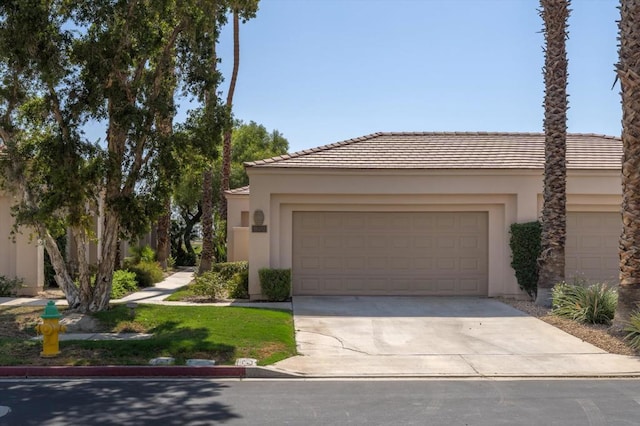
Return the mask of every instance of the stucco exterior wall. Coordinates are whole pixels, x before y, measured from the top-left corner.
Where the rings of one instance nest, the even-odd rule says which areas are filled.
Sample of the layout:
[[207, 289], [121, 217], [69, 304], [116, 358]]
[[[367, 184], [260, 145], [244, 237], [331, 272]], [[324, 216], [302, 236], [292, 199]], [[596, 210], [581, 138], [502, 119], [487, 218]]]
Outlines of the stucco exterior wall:
[[[510, 263], [509, 228], [512, 223], [536, 220], [541, 209], [542, 170], [365, 170], [248, 168], [251, 188], [249, 209], [251, 217], [256, 210], [263, 210], [267, 227], [266, 233], [249, 232], [250, 296], [255, 299], [261, 298], [257, 271], [262, 268], [290, 268], [292, 264], [292, 211], [480, 211], [488, 213], [489, 226], [489, 277], [488, 296], [506, 296], [521, 295]], [[620, 208], [620, 173], [611, 171], [570, 171], [567, 176], [568, 211], [615, 211]]]
[[227, 200], [227, 260], [231, 262], [236, 261], [249, 260], [249, 195], [243, 194], [226, 194]]
[[37, 240], [31, 236], [28, 229], [23, 229], [21, 233], [15, 234], [15, 239], [11, 234], [12, 228], [15, 222], [10, 213], [11, 199], [4, 195], [0, 194], [0, 274], [10, 279], [17, 277], [23, 279], [23, 285], [18, 291], [18, 295], [34, 296], [43, 289], [44, 281], [44, 250]]

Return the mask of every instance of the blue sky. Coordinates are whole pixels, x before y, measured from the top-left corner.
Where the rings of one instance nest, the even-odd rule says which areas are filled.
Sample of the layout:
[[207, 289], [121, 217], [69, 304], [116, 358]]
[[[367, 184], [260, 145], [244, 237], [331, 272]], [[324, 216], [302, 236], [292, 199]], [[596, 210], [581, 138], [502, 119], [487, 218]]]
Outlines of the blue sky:
[[[246, 121], [252, 120], [283, 133], [293, 152], [380, 131], [492, 131], [541, 132], [543, 116], [543, 40], [538, 0], [261, 0], [257, 17], [241, 26], [241, 63], [234, 103], [235, 116]], [[619, 135], [621, 117], [619, 84], [612, 89], [615, 78], [614, 65], [617, 60], [617, 2], [613, 0], [574, 0], [569, 25], [570, 34], [567, 44], [569, 63], [569, 131]], [[229, 27], [224, 29], [218, 50], [223, 62], [220, 67], [227, 78], [220, 88], [226, 92], [232, 63], [232, 35]]]

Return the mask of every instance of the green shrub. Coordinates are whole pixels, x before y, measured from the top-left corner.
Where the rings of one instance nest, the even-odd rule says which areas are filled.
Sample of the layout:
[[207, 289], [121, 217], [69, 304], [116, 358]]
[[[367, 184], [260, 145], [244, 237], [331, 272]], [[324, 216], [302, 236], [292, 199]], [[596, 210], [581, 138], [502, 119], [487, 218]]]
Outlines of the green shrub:
[[640, 311], [637, 311], [631, 314], [629, 322], [623, 329], [629, 333], [625, 336], [625, 340], [628, 340], [631, 347], [637, 351], [640, 351]]
[[238, 299], [244, 299], [249, 298], [248, 286], [249, 284], [249, 273], [248, 268], [247, 270], [241, 271], [233, 275], [233, 276], [229, 282], [229, 294], [231, 298]]
[[617, 292], [609, 287], [605, 284], [595, 284], [587, 287], [579, 285], [574, 285], [563, 282], [553, 287], [552, 294], [552, 299], [553, 313], [559, 316], [569, 318], [581, 322], [597, 324], [609, 324], [614, 316], [617, 303]]
[[226, 287], [228, 292], [228, 297], [233, 298], [248, 298], [248, 283], [249, 279], [248, 266], [248, 261], [241, 261], [237, 262], [230, 262], [213, 264], [212, 271], [218, 272], [226, 283]]
[[150, 287], [163, 280], [164, 277], [163, 272], [160, 266], [157, 262], [141, 261], [140, 263], [127, 267], [128, 270], [135, 273], [137, 282], [139, 288]]
[[290, 297], [291, 287], [291, 269], [273, 269], [265, 268], [259, 270], [259, 279], [263, 295], [267, 297], [267, 300], [277, 302], [286, 300]]
[[510, 246], [512, 254], [512, 260], [511, 265], [515, 272], [516, 278], [520, 288], [528, 294], [534, 300], [537, 293], [538, 271], [537, 260], [541, 251], [541, 224], [537, 221], [519, 224], [515, 223], [511, 225], [510, 230], [511, 235], [510, 240]]
[[148, 244], [143, 246], [133, 246], [129, 248], [130, 257], [127, 259], [130, 263], [134, 265], [138, 264], [142, 262], [154, 262], [156, 258], [155, 252]]
[[227, 283], [219, 272], [209, 271], [196, 277], [194, 284], [191, 285], [192, 290], [196, 295], [203, 296], [216, 300], [226, 299], [228, 296], [228, 292]]
[[115, 270], [113, 276], [111, 294], [111, 299], [118, 299], [123, 297], [126, 295], [136, 291], [138, 288], [136, 280], [136, 275], [134, 272], [123, 270]]
[[23, 284], [23, 280], [16, 277], [12, 279], [9, 279], [3, 275], [0, 275], [0, 297], [8, 297], [15, 296], [19, 287]]

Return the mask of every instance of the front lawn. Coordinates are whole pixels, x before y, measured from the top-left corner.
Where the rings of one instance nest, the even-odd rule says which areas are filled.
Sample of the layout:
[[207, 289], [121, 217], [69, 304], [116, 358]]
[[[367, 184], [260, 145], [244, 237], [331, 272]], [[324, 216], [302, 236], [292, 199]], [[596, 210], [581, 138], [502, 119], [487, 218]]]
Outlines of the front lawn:
[[[0, 308], [0, 327], [18, 329], [16, 333], [0, 335], [0, 365], [146, 365], [151, 358], [169, 356], [176, 358], [176, 364], [183, 364], [189, 358], [215, 359], [217, 365], [234, 364], [235, 359], [245, 357], [258, 359], [260, 365], [270, 364], [296, 354], [292, 315], [287, 311], [266, 309], [233, 307], [138, 305], [135, 318], [130, 318], [128, 308], [123, 305], [116, 305], [111, 310], [94, 315], [102, 324], [99, 331], [110, 332], [145, 332], [154, 334], [152, 339], [135, 341], [69, 341], [60, 343], [61, 356], [51, 359], [40, 358], [41, 344], [28, 339], [36, 333], [32, 331], [33, 322], [43, 313], [43, 308]], [[31, 315], [31, 319], [25, 319], [25, 315]]]

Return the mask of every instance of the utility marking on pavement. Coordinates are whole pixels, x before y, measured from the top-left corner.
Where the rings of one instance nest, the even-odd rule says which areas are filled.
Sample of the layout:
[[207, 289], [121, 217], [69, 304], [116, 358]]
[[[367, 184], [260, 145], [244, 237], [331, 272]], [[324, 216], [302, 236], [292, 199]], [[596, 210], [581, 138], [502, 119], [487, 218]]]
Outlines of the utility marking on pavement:
[[430, 411], [428, 412], [434, 411], [438, 411], [442, 408], [443, 402], [442, 400], [438, 399], [432, 399], [429, 403], [425, 408], [425, 411]]
[[591, 399], [575, 399], [580, 405], [585, 413], [587, 417], [588, 424], [592, 426], [597, 426], [606, 424], [603, 416], [600, 409], [597, 406]]
[[638, 397], [633, 398], [635, 402], [639, 404], [640, 406], [640, 396]]
[[0, 417], [2, 417], [6, 415], [11, 412], [11, 411], [10, 407], [6, 406], [0, 406]]

